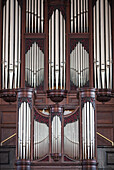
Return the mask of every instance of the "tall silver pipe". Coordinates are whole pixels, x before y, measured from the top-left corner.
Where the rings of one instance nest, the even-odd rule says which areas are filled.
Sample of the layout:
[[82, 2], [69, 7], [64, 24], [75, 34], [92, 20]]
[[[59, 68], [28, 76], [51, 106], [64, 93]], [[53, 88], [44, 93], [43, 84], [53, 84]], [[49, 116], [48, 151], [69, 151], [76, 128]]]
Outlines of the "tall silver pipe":
[[32, 0], [32, 9], [31, 13], [32, 11], [31, 16], [31, 29], [32, 27], [31, 32], [32, 34], [34, 31], [34, 0]]
[[81, 0], [81, 33], [83, 33], [83, 0]]
[[94, 29], [93, 30], [94, 34], [93, 32], [94, 36], [94, 76], [95, 88], [97, 88], [97, 76], [96, 78], [97, 74], [97, 70], [96, 72], [97, 67], [96, 62], [97, 57], [97, 53], [96, 49], [97, 51], [96, 47], [97, 49], [96, 40], [96, 6], [94, 6], [93, 10], [93, 14], [94, 18], [93, 16], [94, 24]]
[[43, 4], [44, 6], [43, 1], [44, 0], [41, 0], [41, 33], [45, 32], [44, 31], [43, 27], [44, 19], [44, 11]]
[[29, 27], [28, 22], [28, 20], [29, 16], [28, 18], [29, 12], [28, 4], [29, 0], [26, 0], [26, 33], [28, 33], [28, 25]]
[[112, 56], [112, 33], [111, 24], [112, 26], [111, 19], [111, 8], [110, 4], [108, 4], [109, 6], [109, 42], [110, 46], [109, 44], [110, 48], [109, 47], [110, 51], [110, 87], [112, 90], [112, 86], [113, 82], [112, 84], [113, 79], [112, 76], [113, 78], [112, 69], [113, 71], [112, 66], [113, 61]]
[[18, 49], [18, 89], [20, 87], [20, 83], [21, 71], [21, 67], [20, 69], [21, 65], [21, 8], [19, 5], [19, 32], [18, 37], [19, 35], [18, 46], [19, 44]]
[[87, 154], [88, 152], [87, 156], [88, 160], [90, 157], [90, 113], [89, 102], [87, 102]]
[[62, 35], [63, 31], [63, 19], [61, 13], [60, 15], [60, 87], [62, 90], [63, 84], [63, 53], [64, 55], [63, 46], [63, 33]]
[[86, 32], [86, 0], [82, 1], [84, 2], [84, 12], [83, 10], [84, 14], [83, 13], [84, 17], [83, 15], [84, 25], [84, 32]]
[[18, 56], [17, 50], [18, 52], [18, 26], [19, 28], [18, 23], [18, 3], [16, 0], [15, 5], [15, 59], [14, 72], [15, 72], [14, 79], [14, 88], [18, 87], [17, 86], [17, 78], [18, 64], [18, 58], [17, 54]]
[[80, 33], [80, 17], [81, 19], [80, 14], [80, 0], [78, 0], [78, 13], [77, 11], [78, 19], [78, 33]]
[[3, 11], [3, 22], [4, 20], [3, 25], [3, 41], [2, 45], [3, 43], [2, 50], [2, 89], [6, 88], [5, 87], [4, 81], [5, 79], [5, 71], [4, 73], [5, 65], [5, 39], [6, 29], [5, 31], [6, 23], [6, 7], [4, 4]]
[[63, 25], [64, 31], [63, 30], [64, 40], [64, 87], [63, 87], [65, 90], [66, 82], [66, 55], [65, 50], [66, 52], [65, 43], [66, 45], [65, 40], [65, 20], [63, 21], [64, 25], [63, 23], [64, 27]]
[[41, 11], [40, 6], [41, 1], [39, 0], [38, 1], [38, 33], [40, 33], [40, 25], [41, 27], [40, 23], [41, 25], [40, 18], [40, 9]]
[[71, 33], [73, 33], [73, 0], [71, 0]]
[[108, 89], [110, 85], [109, 74], [110, 63], [109, 58], [109, 35], [108, 37], [109, 29], [109, 24], [108, 15], [109, 17], [108, 12], [108, 4], [107, 0], [105, 0], [105, 26], [106, 30], [105, 28], [106, 42], [106, 77], [107, 81], [106, 84], [107, 82], [106, 86]]
[[51, 35], [50, 37], [51, 33], [51, 29], [52, 23], [52, 19], [50, 19], [49, 22], [49, 89], [51, 89], [51, 51], [52, 53], [51, 48], [52, 44], [51, 43]]
[[97, 29], [97, 64], [96, 62], [97, 66], [97, 70], [98, 84], [98, 88], [101, 88], [101, 84], [100, 75], [100, 49], [99, 36], [99, 29], [100, 31], [99, 22], [99, 15], [100, 17], [99, 10], [99, 0], [97, 0], [96, 3], [96, 17], [97, 21], [96, 25]]
[[29, 0], [29, 16], [28, 27], [28, 31], [30, 34], [31, 30], [30, 28], [31, 24], [31, 9], [32, 3], [31, 5], [31, 0]]
[[56, 69], [55, 73], [56, 85], [56, 89], [58, 89], [59, 79], [59, 13], [58, 8], [55, 12], [55, 21], [56, 19], [55, 26], [55, 42], [56, 46], [55, 51], [55, 71]]
[[52, 41], [52, 67], [51, 65], [52, 69], [52, 89], [54, 89], [54, 40], [55, 42], [54, 37], [54, 12], [52, 15], [52, 35], [51, 33]]
[[[77, 10], [76, 12], [77, 5], [76, 0], [74, 0], [74, 31], [76, 34], [76, 26], [77, 28], [76, 21], [78, 16], [77, 15]], [[71, 8], [71, 13], [73, 13], [73, 7], [71, 5], [72, 10]]]
[[102, 55], [101, 60], [101, 75], [102, 87], [104, 90], [105, 86], [105, 53], [104, 49], [105, 51], [104, 47], [105, 49], [104, 45], [104, 41], [105, 43], [104, 38], [104, 0], [100, 0], [100, 16], [101, 28], [100, 26], [101, 32], [101, 57]]
[[86, 0], [86, 32], [88, 32], [88, 0]]
[[35, 13], [34, 11], [35, 18], [34, 16], [35, 20], [35, 31], [34, 31], [36, 34], [37, 30], [37, 2], [38, 4], [37, 0], [35, 0]]

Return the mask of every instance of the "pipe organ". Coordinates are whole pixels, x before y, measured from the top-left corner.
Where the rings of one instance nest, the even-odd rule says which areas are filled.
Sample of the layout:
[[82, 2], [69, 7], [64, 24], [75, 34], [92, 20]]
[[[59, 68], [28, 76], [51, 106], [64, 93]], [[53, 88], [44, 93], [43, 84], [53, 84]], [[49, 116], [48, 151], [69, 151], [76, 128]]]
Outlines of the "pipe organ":
[[27, 0], [0, 0], [0, 18], [1, 22], [0, 29], [0, 78], [0, 103], [1, 111], [7, 105], [1, 100], [3, 99], [7, 102], [11, 102], [10, 109], [16, 110], [16, 163], [17, 169], [29, 168], [38, 169], [43, 165], [43, 169], [55, 169], [60, 166], [69, 169], [74, 169], [78, 167], [80, 169], [93, 168], [97, 169], [97, 157], [96, 152], [97, 148], [96, 135], [96, 100], [104, 102], [109, 101], [114, 95], [114, 61], [113, 63], [114, 55], [113, 45], [114, 43], [114, 25], [112, 17], [114, 5], [113, 0]]
[[26, 86], [30, 87], [34, 87], [34, 88], [38, 87], [43, 84], [44, 80], [44, 53], [40, 48], [39, 46], [35, 41], [30, 47], [28, 51], [26, 52], [25, 57], [25, 82]]
[[70, 31], [72, 33], [84, 33], [88, 32], [88, 0], [71, 0], [70, 7], [71, 5], [70, 9], [71, 13], [70, 11], [70, 22], [71, 26]]
[[83, 43], [78, 42], [70, 54], [70, 78], [71, 84], [73, 84], [75, 86], [80, 88], [81, 87], [87, 86], [89, 81], [89, 56], [88, 52], [87, 52], [82, 44]]
[[2, 47], [2, 89], [8, 89], [19, 88], [20, 86], [21, 68], [21, 14], [21, 7], [18, 1], [19, 0], [6, 0], [6, 1], [3, 5], [3, 27], [2, 32], [3, 30]]
[[66, 63], [65, 46], [65, 20], [61, 12], [57, 8], [52, 14], [50, 18], [49, 19], [49, 89], [65, 89], [66, 83], [66, 73], [65, 75], [66, 69]]
[[112, 33], [111, 14], [111, 9], [110, 2], [107, 0], [97, 0], [93, 8], [93, 21], [94, 27], [93, 25], [94, 39], [94, 84], [95, 88], [102, 89], [112, 89], [113, 72], [112, 69]]
[[18, 111], [18, 158], [21, 159], [30, 159], [31, 145], [31, 109], [28, 103], [29, 102], [25, 102], [25, 101], [21, 103]]
[[43, 33], [44, 31], [44, 0], [26, 0], [26, 33]]

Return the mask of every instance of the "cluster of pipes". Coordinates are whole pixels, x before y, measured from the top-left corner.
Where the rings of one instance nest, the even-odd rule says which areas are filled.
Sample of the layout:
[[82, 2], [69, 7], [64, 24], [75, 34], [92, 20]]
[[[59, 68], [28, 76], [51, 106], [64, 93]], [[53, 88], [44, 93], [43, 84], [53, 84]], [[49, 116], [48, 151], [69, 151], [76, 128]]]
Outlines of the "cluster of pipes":
[[79, 118], [78, 120], [72, 123], [68, 123], [64, 128], [64, 154], [65, 154], [71, 158], [74, 159], [79, 159]]
[[97, 0], [96, 3], [93, 8], [93, 19], [94, 25], [93, 29], [94, 35], [94, 82], [95, 88], [104, 89], [104, 88], [111, 89], [112, 89], [112, 82], [113, 78], [112, 73], [112, 38], [111, 31], [112, 33], [111, 26], [111, 8], [110, 4], [108, 0]]
[[83, 155], [83, 159], [94, 159], [95, 155], [95, 124], [94, 126], [95, 120], [95, 112], [91, 102], [86, 102], [85, 104], [84, 102], [84, 107], [82, 109], [82, 141]]
[[25, 55], [25, 81], [27, 85], [27, 86], [31, 87], [35, 87], [34, 88], [39, 86], [40, 85], [41, 85], [44, 80], [44, 54], [36, 42], [35, 41]]
[[60, 119], [57, 115], [55, 116], [54, 117], [52, 123], [52, 153], [61, 153], [61, 123]]
[[89, 79], [89, 56], [88, 52], [84, 49], [83, 45], [79, 42], [78, 43], [71, 53], [70, 56], [70, 79], [74, 86], [75, 85], [76, 87], [80, 87], [78, 88], [82, 87], [88, 83]]
[[66, 80], [65, 72], [66, 68], [66, 64], [65, 47], [65, 20], [61, 12], [57, 9], [54, 11], [53, 12], [51, 18], [49, 20], [49, 89], [65, 89]]
[[19, 106], [18, 117], [18, 155], [19, 159], [30, 159], [30, 154], [31, 148], [30, 150], [31, 144], [31, 109], [28, 103], [26, 102], [22, 102], [20, 108]]
[[26, 0], [26, 33], [43, 33], [44, 31], [44, 0]]
[[46, 124], [38, 122], [39, 121], [34, 120], [34, 160], [39, 159], [43, 157], [49, 153], [49, 128]]
[[71, 0], [71, 14], [70, 18], [71, 22], [71, 33], [83, 33], [88, 32], [88, 0]]
[[6, 0], [6, 2], [3, 6], [3, 28], [2, 47], [2, 89], [6, 89], [19, 88], [20, 86], [21, 65], [21, 7], [18, 2], [18, 0]]

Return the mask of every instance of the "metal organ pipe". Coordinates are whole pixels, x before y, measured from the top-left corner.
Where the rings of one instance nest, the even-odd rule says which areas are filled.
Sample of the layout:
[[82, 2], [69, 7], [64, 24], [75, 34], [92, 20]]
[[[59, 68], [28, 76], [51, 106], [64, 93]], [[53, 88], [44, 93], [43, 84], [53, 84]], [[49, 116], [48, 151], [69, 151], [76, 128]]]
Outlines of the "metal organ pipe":
[[65, 72], [66, 59], [65, 52], [65, 20], [61, 12], [57, 9], [52, 13], [51, 19], [50, 17], [49, 22], [49, 89], [65, 89], [65, 81], [66, 77]]
[[70, 79], [73, 84], [77, 87], [81, 87], [86, 86], [89, 80], [89, 55], [88, 53], [84, 48], [80, 42], [78, 42], [78, 43], [74, 49], [72, 51], [70, 55]]
[[71, 23], [71, 33], [81, 33], [79, 32], [83, 33], [88, 32], [88, 0], [71, 0], [71, 15], [70, 19]]
[[44, 31], [44, 0], [26, 0], [26, 33], [43, 33]]
[[111, 7], [109, 1], [107, 0], [104, 1], [102, 0], [101, 1], [97, 0], [96, 3], [93, 8], [93, 12], [94, 28], [94, 83], [95, 87], [101, 89], [99, 88], [105, 89], [103, 88], [112, 89], [112, 46], [111, 23]]
[[15, 88], [20, 87], [20, 72], [21, 56], [20, 58], [21, 51], [21, 47], [20, 49], [21, 43], [21, 7], [18, 2], [17, 0], [14, 1], [14, 0], [11, 1], [7, 0], [3, 7], [3, 35], [2, 42], [3, 46], [2, 51], [2, 89], [11, 89]]
[[19, 117], [18, 122], [18, 155], [19, 159], [30, 159], [30, 146], [31, 136], [30, 132], [31, 126], [31, 110], [29, 104], [27, 102], [23, 102], [19, 108], [18, 117]]

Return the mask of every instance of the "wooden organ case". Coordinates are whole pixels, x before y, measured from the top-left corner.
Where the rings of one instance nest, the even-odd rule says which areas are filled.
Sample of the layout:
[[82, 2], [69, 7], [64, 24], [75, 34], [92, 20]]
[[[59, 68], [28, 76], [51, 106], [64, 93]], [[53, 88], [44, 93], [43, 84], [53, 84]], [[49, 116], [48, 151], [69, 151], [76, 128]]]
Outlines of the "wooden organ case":
[[114, 97], [114, 48], [114, 22], [112, 19], [112, 14], [114, 10], [114, 4], [113, 0], [27, 0], [2, 0], [0, 3], [1, 12], [0, 13], [1, 24], [0, 29], [0, 59], [1, 65], [0, 73], [1, 77], [0, 82], [0, 97], [6, 102], [16, 102], [16, 169], [40, 169], [41, 166], [45, 169], [58, 167], [58, 169], [97, 169], [97, 139], [96, 135], [97, 121], [97, 112], [96, 108], [97, 101], [102, 102], [107, 102]]

